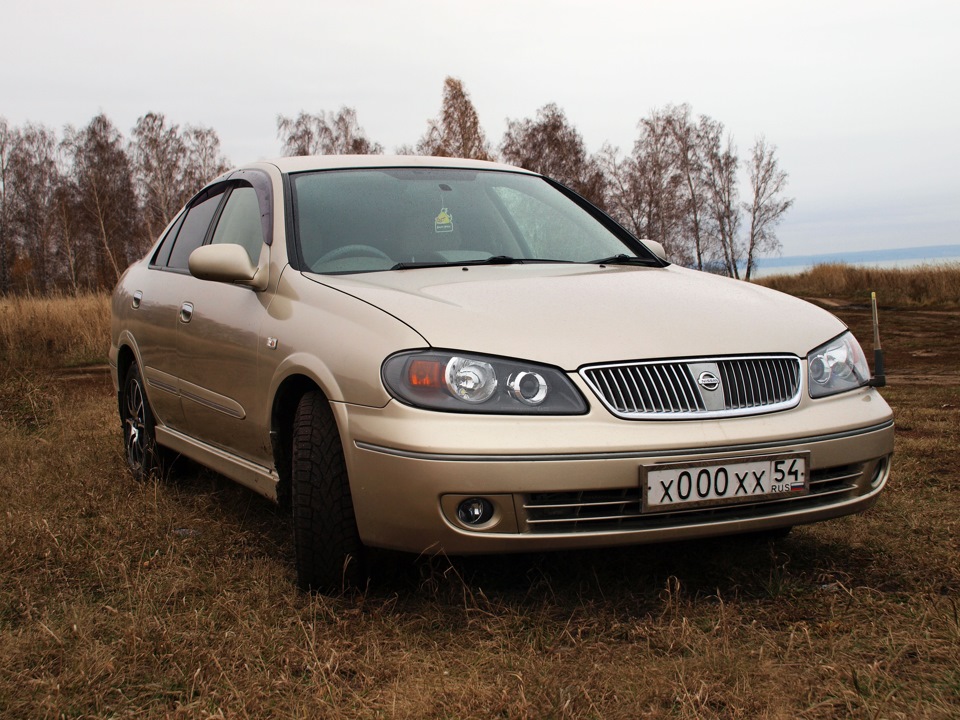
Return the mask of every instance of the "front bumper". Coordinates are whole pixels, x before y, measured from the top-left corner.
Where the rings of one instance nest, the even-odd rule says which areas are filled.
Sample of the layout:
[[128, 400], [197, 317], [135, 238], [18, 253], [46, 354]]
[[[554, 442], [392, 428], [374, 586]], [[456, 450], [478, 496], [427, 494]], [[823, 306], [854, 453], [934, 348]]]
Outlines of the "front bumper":
[[[893, 445], [893, 422], [889, 408], [874, 390], [865, 389], [817, 402], [807, 400], [792, 411], [752, 417], [698, 422], [631, 422], [614, 419], [600, 409], [576, 418], [515, 418], [456, 415], [422, 411], [393, 402], [380, 409], [334, 404], [342, 434], [359, 532], [366, 545], [406, 551], [457, 554], [520, 552], [639, 544], [764, 530], [815, 522], [871, 508], [888, 479]], [[810, 493], [805, 496], [652, 514], [643, 512], [640, 485], [641, 467], [665, 463], [729, 460], [797, 452], [809, 453]], [[455, 509], [463, 499], [480, 496], [489, 500], [496, 510], [492, 519], [477, 529], [459, 522]]]

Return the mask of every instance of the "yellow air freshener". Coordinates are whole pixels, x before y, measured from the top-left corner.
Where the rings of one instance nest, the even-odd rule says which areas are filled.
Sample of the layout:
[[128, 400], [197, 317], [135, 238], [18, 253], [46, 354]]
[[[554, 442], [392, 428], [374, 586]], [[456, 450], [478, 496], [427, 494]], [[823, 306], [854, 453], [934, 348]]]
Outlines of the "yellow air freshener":
[[440, 212], [435, 219], [435, 232], [438, 233], [453, 232], [453, 220], [452, 215], [449, 214], [447, 208], [442, 208]]

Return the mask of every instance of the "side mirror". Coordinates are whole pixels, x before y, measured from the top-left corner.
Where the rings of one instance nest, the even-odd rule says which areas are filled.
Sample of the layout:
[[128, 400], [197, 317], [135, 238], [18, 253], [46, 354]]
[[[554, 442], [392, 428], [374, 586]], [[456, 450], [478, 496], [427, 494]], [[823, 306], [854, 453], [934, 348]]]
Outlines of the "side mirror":
[[665, 251], [663, 245], [659, 242], [650, 239], [642, 238], [641, 241], [652, 253], [660, 259], [666, 262], [669, 262]]
[[263, 289], [257, 279], [259, 268], [250, 259], [245, 249], [238, 244], [223, 243], [202, 246], [192, 251], [187, 262], [191, 274], [200, 279], [251, 286], [257, 289]]

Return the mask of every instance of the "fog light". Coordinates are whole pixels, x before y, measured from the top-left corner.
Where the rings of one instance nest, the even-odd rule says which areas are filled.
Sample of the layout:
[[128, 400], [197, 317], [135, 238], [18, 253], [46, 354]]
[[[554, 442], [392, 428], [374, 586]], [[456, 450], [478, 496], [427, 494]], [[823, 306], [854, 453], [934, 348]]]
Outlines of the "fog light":
[[870, 483], [871, 488], [876, 488], [885, 482], [889, 473], [889, 463], [887, 457], [878, 462], [876, 469]]
[[481, 525], [489, 521], [493, 516], [494, 511], [493, 506], [488, 500], [481, 498], [470, 498], [460, 503], [457, 510], [457, 514], [460, 521], [466, 525], [475, 526]]

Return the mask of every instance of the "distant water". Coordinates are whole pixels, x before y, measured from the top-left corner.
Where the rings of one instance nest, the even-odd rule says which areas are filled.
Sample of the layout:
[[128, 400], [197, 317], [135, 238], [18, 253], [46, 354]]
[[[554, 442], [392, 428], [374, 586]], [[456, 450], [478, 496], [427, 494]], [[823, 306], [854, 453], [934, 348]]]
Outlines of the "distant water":
[[960, 245], [940, 245], [920, 247], [885, 250], [842, 252], [814, 255], [759, 258], [753, 274], [755, 278], [773, 275], [786, 275], [797, 274], [820, 264], [839, 263], [865, 267], [888, 268], [904, 268], [929, 265], [960, 263]]

